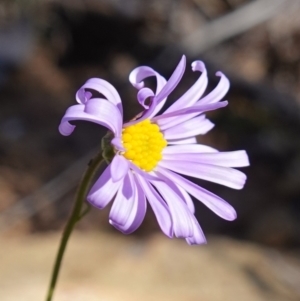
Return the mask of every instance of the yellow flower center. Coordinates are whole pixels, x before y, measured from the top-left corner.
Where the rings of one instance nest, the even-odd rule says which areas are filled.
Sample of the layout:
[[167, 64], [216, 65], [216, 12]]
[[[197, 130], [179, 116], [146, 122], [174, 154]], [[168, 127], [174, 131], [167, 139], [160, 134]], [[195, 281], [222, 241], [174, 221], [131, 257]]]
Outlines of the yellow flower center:
[[122, 140], [125, 150], [122, 154], [125, 158], [133, 162], [137, 166], [142, 169], [148, 172], [153, 170], [156, 166], [158, 162], [162, 159], [162, 150], [166, 147], [167, 143], [157, 124], [153, 124], [148, 118], [136, 124], [127, 127], [123, 129], [122, 136]]

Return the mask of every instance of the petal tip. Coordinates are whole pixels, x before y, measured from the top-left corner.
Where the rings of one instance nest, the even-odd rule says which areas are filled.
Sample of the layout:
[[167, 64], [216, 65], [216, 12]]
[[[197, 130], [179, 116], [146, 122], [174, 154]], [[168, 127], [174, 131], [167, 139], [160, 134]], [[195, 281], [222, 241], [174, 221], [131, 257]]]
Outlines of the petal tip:
[[227, 106], [229, 103], [227, 100], [223, 100], [225, 101], [219, 102], [223, 104], [223, 107]]
[[202, 72], [206, 71], [206, 69], [205, 65], [202, 61], [196, 60], [198, 61], [194, 61], [191, 65], [192, 69], [192, 71], [198, 71]]
[[224, 73], [220, 71], [217, 71], [215, 74], [216, 76], [221, 77], [226, 77]]
[[181, 58], [180, 63], [182, 63], [185, 67], [186, 63], [186, 56], [183, 54]]
[[249, 157], [246, 151], [244, 150], [241, 151], [241, 152], [243, 156], [244, 165], [242, 166], [245, 167], [250, 166], [250, 162]]
[[96, 199], [93, 195], [88, 195], [86, 199], [91, 205], [98, 209], [102, 210], [104, 207], [100, 205], [99, 204]]
[[93, 205], [94, 205], [95, 201], [91, 195], [88, 195], [86, 198], [89, 203]]
[[76, 126], [74, 125], [69, 124], [71, 123], [66, 122], [65, 123], [61, 123], [58, 128], [59, 131], [61, 135], [65, 136], [69, 136], [74, 130]]
[[226, 220], [228, 221], [232, 221], [236, 219], [237, 218], [237, 214], [235, 210], [232, 206], [228, 205], [230, 206], [227, 206], [227, 207], [223, 209], [223, 215], [221, 217]]

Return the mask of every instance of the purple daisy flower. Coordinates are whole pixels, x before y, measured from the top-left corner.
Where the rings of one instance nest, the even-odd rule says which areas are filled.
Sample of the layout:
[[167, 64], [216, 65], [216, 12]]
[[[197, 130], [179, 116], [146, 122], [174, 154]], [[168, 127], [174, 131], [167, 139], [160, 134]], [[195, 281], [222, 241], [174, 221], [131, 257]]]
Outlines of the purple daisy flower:
[[[135, 69], [130, 74], [129, 79], [133, 86], [138, 89], [137, 98], [144, 110], [133, 120], [123, 124], [123, 110], [120, 96], [114, 87], [103, 79], [93, 78], [87, 81], [78, 91], [76, 95], [77, 104], [70, 107], [63, 116], [59, 129], [61, 134], [70, 135], [76, 127], [68, 122], [75, 120], [84, 120], [97, 123], [109, 129], [109, 133], [104, 139], [104, 157], [109, 164], [89, 192], [87, 199], [93, 206], [102, 209], [114, 199], [109, 216], [109, 223], [125, 234], [131, 233], [139, 227], [145, 217], [147, 200], [154, 212], [161, 230], [169, 237], [185, 238], [189, 244], [199, 244], [207, 242], [203, 232], [194, 215], [195, 209], [191, 196], [195, 197], [223, 219], [232, 220], [236, 219], [236, 212], [225, 200], [188, 180], [179, 174], [206, 180], [236, 189], [242, 189], [246, 180], [245, 174], [232, 167], [242, 167], [250, 165], [245, 151], [220, 152], [213, 148], [197, 143], [196, 136], [205, 134], [215, 126], [206, 118], [204, 113], [227, 105], [228, 101], [221, 101], [229, 88], [229, 81], [220, 71], [215, 74], [221, 78], [216, 88], [206, 96], [202, 97], [208, 82], [205, 66], [201, 61], [192, 62], [192, 70], [201, 72], [200, 76], [193, 86], [163, 113], [158, 115], [169, 95], [179, 83], [185, 70], [186, 60], [184, 55], [168, 81], [150, 67], [142, 66]], [[156, 77], [157, 87], [155, 92], [144, 86], [143, 80], [152, 76]], [[90, 91], [94, 90], [102, 94], [105, 98], [93, 98]]]

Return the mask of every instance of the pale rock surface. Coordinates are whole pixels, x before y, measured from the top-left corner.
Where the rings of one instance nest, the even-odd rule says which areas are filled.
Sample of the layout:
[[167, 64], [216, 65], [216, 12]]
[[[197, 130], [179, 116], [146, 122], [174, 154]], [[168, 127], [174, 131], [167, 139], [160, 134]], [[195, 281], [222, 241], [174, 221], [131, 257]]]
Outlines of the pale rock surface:
[[[250, 244], [223, 238], [211, 237], [207, 246], [189, 246], [180, 240], [171, 240], [160, 235], [156, 235], [144, 241], [129, 236], [95, 233], [76, 233], [71, 239], [67, 252], [55, 295], [53, 301], [161, 301], [237, 301], [287, 301], [300, 300], [300, 265], [296, 259], [282, 255], [276, 251]], [[54, 258], [61, 234], [27, 236], [19, 238], [0, 237], [0, 301], [35, 301], [44, 300]]]

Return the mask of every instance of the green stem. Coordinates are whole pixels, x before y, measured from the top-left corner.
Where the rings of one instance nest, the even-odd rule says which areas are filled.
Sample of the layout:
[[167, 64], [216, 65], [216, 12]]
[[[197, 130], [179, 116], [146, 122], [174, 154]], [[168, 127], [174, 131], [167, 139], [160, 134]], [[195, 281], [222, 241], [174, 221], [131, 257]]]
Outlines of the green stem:
[[53, 269], [52, 274], [51, 280], [47, 294], [46, 301], [51, 301], [52, 299], [60, 269], [64, 253], [70, 236], [74, 228], [75, 224], [79, 221], [82, 216], [81, 212], [83, 203], [86, 199], [86, 196], [89, 190], [92, 181], [96, 172], [100, 166], [103, 160], [101, 151], [90, 163], [81, 181], [77, 191], [74, 206], [70, 216], [64, 229], [60, 244]]
[[78, 222], [87, 214], [88, 214], [91, 209], [91, 206], [88, 204], [86, 204], [86, 208], [82, 211], [78, 217], [77, 222]]

